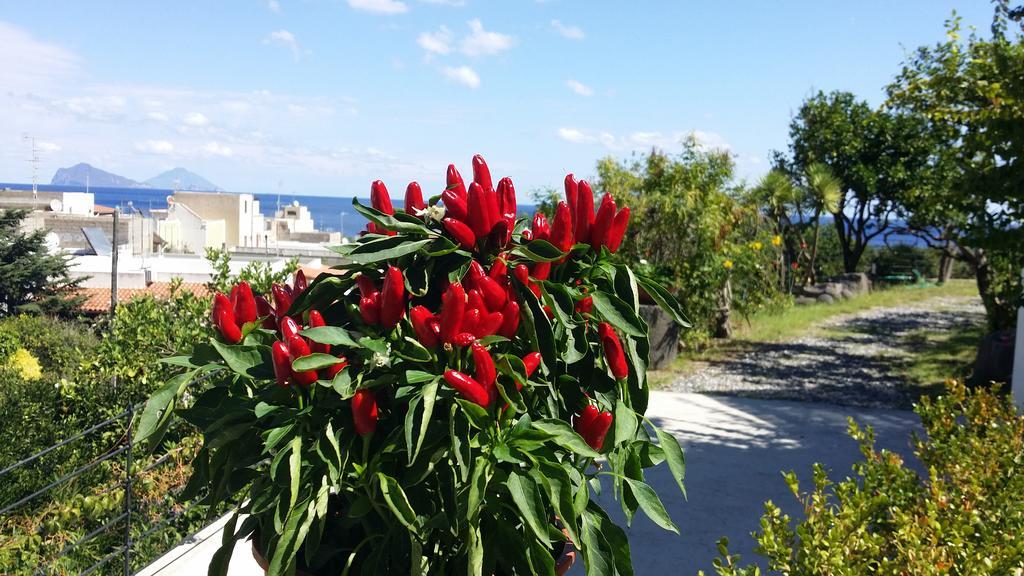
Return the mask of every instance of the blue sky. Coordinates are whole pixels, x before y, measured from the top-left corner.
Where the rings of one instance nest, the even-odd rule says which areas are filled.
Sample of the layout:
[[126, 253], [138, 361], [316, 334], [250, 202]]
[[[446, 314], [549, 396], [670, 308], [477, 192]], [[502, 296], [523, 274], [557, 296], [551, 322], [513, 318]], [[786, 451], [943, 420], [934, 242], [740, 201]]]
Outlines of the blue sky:
[[788, 119], [804, 98], [816, 90], [849, 90], [877, 105], [908, 50], [943, 39], [943, 23], [955, 9], [968, 24], [987, 30], [992, 10], [988, 1], [635, 2], [427, 0], [240, 0], [229, 2], [0, 1], [0, 181], [29, 181], [31, 174], [23, 133], [36, 136], [41, 152], [41, 180], [47, 182], [57, 168], [83, 161], [140, 181], [174, 166], [185, 166], [230, 191], [367, 196], [370, 181], [379, 177], [400, 193], [413, 178], [431, 192], [440, 190], [449, 161], [468, 173], [470, 156], [482, 152], [497, 176], [511, 175], [521, 192], [559, 183], [566, 172], [592, 176], [596, 160], [607, 155], [622, 157], [657, 146], [672, 152], [681, 136], [693, 132], [709, 146], [726, 147], [736, 157], [738, 176], [753, 180], [766, 171], [769, 151], [786, 147]]

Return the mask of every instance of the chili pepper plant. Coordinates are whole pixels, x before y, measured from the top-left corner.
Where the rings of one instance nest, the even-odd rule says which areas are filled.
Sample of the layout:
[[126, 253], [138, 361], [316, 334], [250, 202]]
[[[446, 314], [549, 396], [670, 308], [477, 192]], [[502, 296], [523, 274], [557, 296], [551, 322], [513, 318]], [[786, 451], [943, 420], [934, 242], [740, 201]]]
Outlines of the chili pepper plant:
[[[637, 303], [642, 289], [679, 322], [686, 323], [677, 303], [659, 284], [636, 274], [615, 256], [630, 215], [606, 194], [596, 208], [592, 187], [570, 175], [565, 178], [566, 200], [558, 204], [552, 223], [541, 214], [519, 219], [513, 182], [503, 177], [494, 187], [486, 162], [476, 155], [468, 187], [454, 165], [448, 167], [446, 189], [425, 201], [419, 184], [408, 184], [403, 211], [395, 210], [385, 185], [378, 180], [371, 186], [371, 206], [352, 203], [371, 223], [358, 241], [335, 248], [348, 261], [334, 274], [323, 274], [308, 283], [300, 271], [292, 286], [275, 285], [268, 296], [255, 294], [245, 282], [215, 297], [212, 313], [213, 336], [190, 356], [168, 359], [186, 370], [150, 399], [141, 422], [141, 436], [153, 447], [175, 414], [199, 429], [204, 439], [183, 495], [215, 508], [237, 504], [210, 572], [224, 574], [235, 540], [251, 537], [273, 575], [301, 571], [317, 574], [554, 574], [569, 545], [578, 551], [589, 575], [632, 574], [628, 537], [592, 497], [605, 479], [629, 522], [639, 509], [666, 530], [678, 531], [656, 493], [645, 481], [645, 470], [663, 462], [683, 490], [684, 458], [678, 442], [646, 418], [649, 337]], [[213, 373], [202, 385], [189, 384], [204, 373]]]

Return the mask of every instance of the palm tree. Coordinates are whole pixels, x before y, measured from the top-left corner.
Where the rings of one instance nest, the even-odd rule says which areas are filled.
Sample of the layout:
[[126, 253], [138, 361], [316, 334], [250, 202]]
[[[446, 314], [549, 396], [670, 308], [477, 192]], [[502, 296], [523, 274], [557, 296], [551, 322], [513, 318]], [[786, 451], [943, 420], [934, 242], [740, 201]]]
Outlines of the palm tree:
[[834, 215], [839, 209], [839, 204], [842, 194], [843, 185], [840, 179], [835, 176], [830, 168], [825, 163], [813, 163], [807, 168], [806, 177], [806, 196], [815, 212], [812, 219], [813, 235], [813, 242], [809, 265], [812, 283], [817, 282], [815, 266], [818, 250], [820, 215], [826, 211]]

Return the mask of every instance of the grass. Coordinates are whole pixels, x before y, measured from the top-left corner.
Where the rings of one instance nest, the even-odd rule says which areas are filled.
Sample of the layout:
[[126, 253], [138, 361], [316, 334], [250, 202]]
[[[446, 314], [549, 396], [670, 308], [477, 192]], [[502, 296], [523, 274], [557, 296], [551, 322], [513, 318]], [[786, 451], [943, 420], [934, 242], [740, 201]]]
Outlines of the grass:
[[908, 336], [903, 345], [912, 352], [898, 371], [910, 386], [939, 389], [947, 378], [954, 378], [965, 382], [970, 380], [978, 344], [986, 332], [985, 326], [980, 324], [975, 326], [961, 327], [954, 330], [938, 333], [927, 331], [916, 332]]
[[[755, 344], [767, 342], [783, 342], [803, 336], [818, 334], [822, 329], [815, 325], [835, 316], [850, 314], [877, 307], [897, 306], [912, 301], [936, 298], [966, 297], [978, 295], [974, 280], [954, 279], [942, 285], [902, 286], [878, 290], [862, 296], [829, 304], [816, 304], [789, 307], [782, 310], [759, 313], [747, 319], [738, 319], [734, 324], [734, 337], [728, 340], [716, 340], [701, 348], [682, 352], [668, 369], [649, 371], [649, 381], [652, 388], [664, 387], [678, 376], [697, 369], [702, 363], [740, 354]], [[922, 340], [915, 354], [908, 362], [906, 373], [908, 382], [930, 386], [941, 373], [940, 384], [946, 378], [962, 373], [964, 365], [973, 361], [973, 351], [980, 337], [980, 327], [974, 332], [914, 335]], [[956, 373], [941, 371], [960, 366]]]

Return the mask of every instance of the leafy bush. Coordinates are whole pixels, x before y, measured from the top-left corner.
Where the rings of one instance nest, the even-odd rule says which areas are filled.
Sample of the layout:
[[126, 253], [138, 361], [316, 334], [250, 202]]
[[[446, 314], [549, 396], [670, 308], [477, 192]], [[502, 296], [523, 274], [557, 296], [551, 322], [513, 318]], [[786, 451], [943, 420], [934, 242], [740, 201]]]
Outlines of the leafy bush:
[[[873, 432], [850, 422], [850, 435], [859, 442], [864, 459], [853, 467], [855, 477], [833, 483], [819, 464], [814, 467], [813, 488], [803, 493], [793, 472], [784, 475], [787, 483], [803, 507], [805, 519], [795, 522], [771, 502], [766, 503], [760, 533], [756, 533], [758, 553], [766, 557], [771, 572], [789, 576], [816, 575], [859, 575], [1020, 574], [1024, 569], [1024, 475], [1021, 470], [1024, 447], [1024, 420], [1007, 398], [994, 389], [971, 390], [952, 380], [945, 394], [933, 400], [926, 398], [916, 408], [926, 434], [915, 441], [915, 452], [928, 476], [923, 478], [897, 454], [875, 449]], [[723, 557], [714, 562], [719, 576], [753, 576], [762, 573], [754, 566], [741, 567], [736, 556], [730, 555], [722, 543]]]

